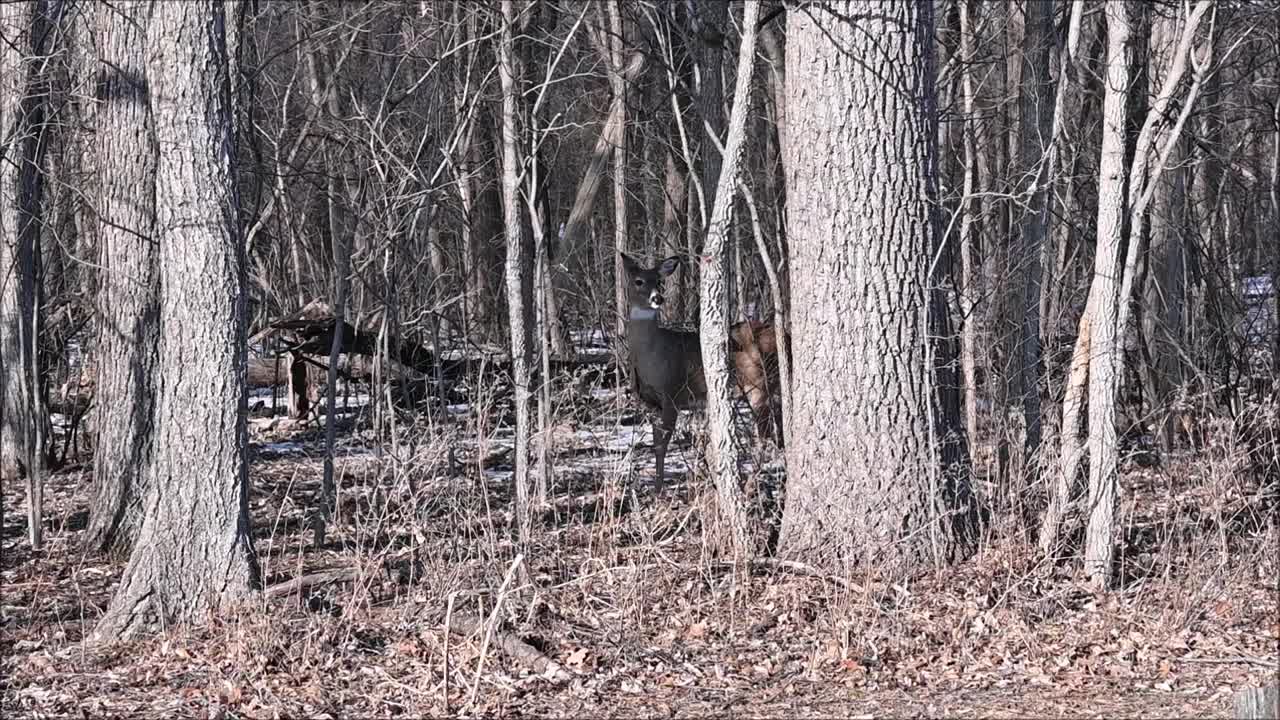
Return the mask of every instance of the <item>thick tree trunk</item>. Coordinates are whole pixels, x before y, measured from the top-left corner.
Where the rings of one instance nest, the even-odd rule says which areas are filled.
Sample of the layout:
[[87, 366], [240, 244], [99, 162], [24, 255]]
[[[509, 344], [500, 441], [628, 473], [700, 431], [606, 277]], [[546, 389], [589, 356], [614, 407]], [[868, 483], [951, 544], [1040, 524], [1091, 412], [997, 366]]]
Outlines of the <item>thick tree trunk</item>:
[[158, 371], [159, 278], [155, 242], [155, 198], [156, 146], [150, 118], [145, 43], [152, 2], [133, 1], [95, 7], [95, 24], [101, 61], [97, 65], [98, 108], [96, 112], [98, 155], [96, 183], [101, 274], [97, 330], [97, 448], [94, 472], [95, 493], [87, 536], [88, 546], [99, 551], [130, 549], [138, 531], [150, 464]]
[[929, 335], [940, 307], [931, 297], [932, 226], [929, 203], [933, 114], [931, 94], [931, 6], [927, 3], [855, 2], [837, 14], [816, 6], [790, 16], [787, 49], [787, 104], [789, 131], [786, 154], [795, 369], [793, 421], [788, 444], [788, 488], [780, 549], [846, 572], [861, 562], [883, 563], [907, 573], [961, 554], [968, 548], [961, 534], [971, 516], [955, 503], [966, 495], [963, 475], [945, 464], [947, 438], [938, 431], [959, 422], [941, 415], [957, 405], [938, 401], [957, 388], [940, 384]]
[[227, 608], [259, 587], [259, 575], [250, 532], [246, 461], [244, 240], [236, 219], [237, 198], [232, 173], [234, 150], [230, 111], [224, 4], [219, 0], [156, 4], [147, 31], [147, 78], [160, 161], [157, 165], [156, 206], [161, 286], [160, 353], [163, 377], [157, 404], [152, 473], [137, 541], [119, 586], [96, 631], [99, 639], [128, 637], [172, 621], [196, 621], [211, 609]]

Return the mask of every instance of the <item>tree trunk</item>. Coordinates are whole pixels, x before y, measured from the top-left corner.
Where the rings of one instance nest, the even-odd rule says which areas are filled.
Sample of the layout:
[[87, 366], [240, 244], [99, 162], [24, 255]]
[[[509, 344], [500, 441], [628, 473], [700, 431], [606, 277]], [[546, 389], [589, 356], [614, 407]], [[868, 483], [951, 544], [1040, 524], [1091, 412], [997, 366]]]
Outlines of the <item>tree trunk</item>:
[[1097, 230], [1095, 266], [1088, 305], [1093, 309], [1088, 387], [1089, 517], [1084, 568], [1095, 584], [1106, 588], [1112, 573], [1114, 517], [1118, 480], [1118, 452], [1116, 424], [1117, 398], [1122, 371], [1123, 329], [1119, 325], [1122, 274], [1125, 268], [1122, 228], [1125, 205], [1125, 131], [1128, 120], [1127, 94], [1132, 74], [1128, 49], [1131, 28], [1128, 9], [1121, 0], [1112, 0], [1106, 4], [1107, 56], [1101, 149], [1099, 165]]
[[530, 539], [531, 523], [530, 445], [533, 427], [531, 421], [531, 402], [533, 385], [532, 300], [532, 254], [524, 235], [520, 216], [517, 108], [520, 79], [515, 76], [514, 38], [516, 15], [512, 0], [501, 0], [503, 23], [498, 49], [499, 73], [502, 89], [502, 197], [507, 249], [505, 272], [511, 340], [512, 375], [516, 421], [514, 473], [517, 524], [521, 540]]
[[146, 493], [152, 448], [158, 363], [159, 279], [155, 241], [155, 198], [156, 148], [149, 110], [145, 43], [152, 2], [134, 1], [94, 7], [100, 57], [95, 85], [98, 89], [97, 127], [98, 171], [96, 182], [101, 273], [97, 333], [97, 448], [94, 471], [95, 493], [88, 530], [88, 546], [99, 551], [126, 551], [132, 546], [141, 522], [141, 502]]
[[[1100, 172], [1095, 273], [1089, 297], [1095, 313], [1092, 342], [1093, 357], [1089, 375], [1089, 519], [1086, 531], [1085, 571], [1097, 588], [1108, 588], [1112, 581], [1119, 452], [1116, 425], [1119, 392], [1123, 377], [1123, 353], [1145, 229], [1146, 209], [1183, 126], [1192, 108], [1209, 66], [1212, 37], [1205, 43], [1202, 53], [1191, 48], [1200, 22], [1213, 6], [1208, 0], [1199, 0], [1188, 12], [1173, 62], [1133, 143], [1132, 165], [1126, 168], [1125, 130], [1129, 127], [1127, 92], [1131, 78], [1129, 7], [1120, 0], [1111, 0], [1106, 6], [1108, 53]], [[1196, 74], [1171, 128], [1165, 121], [1189, 59]], [[1122, 240], [1127, 229], [1128, 243]]]
[[940, 430], [959, 423], [943, 414], [959, 405], [940, 401], [957, 389], [941, 383], [930, 343], [931, 315], [943, 309], [931, 297], [932, 226], [929, 202], [934, 108], [928, 100], [932, 90], [931, 6], [927, 3], [856, 2], [836, 14], [817, 6], [789, 17], [786, 94], [789, 127], [786, 156], [795, 367], [793, 424], [788, 435], [788, 488], [781, 540], [782, 550], [845, 572], [861, 562], [882, 563], [907, 573], [967, 552], [970, 515], [960, 504], [968, 498], [960, 453], [950, 453]]
[[225, 37], [225, 5], [219, 0], [156, 4], [147, 31], [147, 80], [160, 159], [157, 165], [156, 202], [161, 288], [159, 354], [163, 376], [157, 403], [152, 472], [137, 541], [116, 592], [96, 631], [98, 639], [125, 638], [170, 622], [196, 621], [211, 609], [227, 608], [259, 587], [259, 573], [250, 533], [246, 460], [244, 239], [236, 219], [237, 199], [231, 165], [234, 156]]
[[46, 124], [47, 62], [43, 62], [48, 37], [47, 6], [44, 1], [0, 4], [0, 90], [0, 139], [5, 160], [0, 168], [0, 479], [26, 478], [28, 501], [28, 536], [33, 549], [42, 545], [42, 486], [50, 427], [43, 400], [43, 377], [37, 345], [42, 303], [40, 257], [40, 218]]
[[[701, 165], [701, 183], [706, 193], [711, 193], [717, 186], [723, 161], [717, 148], [724, 126], [724, 88], [721, 74], [724, 41], [728, 34], [728, 4], [717, 0], [699, 0], [693, 8], [693, 30], [699, 36], [698, 67], [699, 71], [698, 104], [698, 137], [702, 138]], [[709, 222], [710, 208], [703, 209], [704, 222]], [[713, 198], [707, 197], [708, 204]]]
[[1028, 206], [1022, 215], [1020, 257], [1022, 300], [1019, 310], [1018, 352], [1015, 387], [1020, 398], [1025, 432], [1024, 457], [1027, 463], [1023, 471], [1035, 475], [1033, 459], [1039, 449], [1041, 432], [1040, 389], [1040, 367], [1041, 355], [1039, 314], [1042, 276], [1041, 254], [1049, 223], [1047, 186], [1052, 180], [1050, 163], [1046, 161], [1052, 151], [1053, 112], [1055, 108], [1053, 86], [1050, 76], [1051, 51], [1055, 32], [1052, 2], [1027, 2], [1024, 29], [1021, 78], [1021, 143], [1019, 160], [1022, 182], [1019, 189], [1030, 188]]
[[733, 384], [730, 374], [728, 352], [729, 305], [728, 270], [735, 250], [726, 240], [732, 219], [738, 164], [743, 150], [747, 111], [751, 106], [751, 83], [754, 66], [756, 23], [759, 12], [759, 0], [747, 0], [744, 8], [737, 78], [729, 130], [704, 249], [700, 291], [701, 300], [700, 339], [707, 391], [707, 413], [711, 472], [716, 486], [720, 517], [728, 525], [736, 558], [749, 560], [761, 551], [760, 535], [751, 518], [741, 484], [734, 434]]
[[[614, 237], [615, 316], [614, 331], [616, 339], [625, 337], [625, 328], [628, 311], [628, 297], [621, 257], [629, 251], [627, 237], [630, 227], [627, 215], [626, 167], [627, 153], [626, 129], [627, 117], [627, 83], [623, 66], [623, 32], [622, 11], [617, 0], [611, 0], [607, 7], [610, 28], [609, 39], [609, 63], [611, 67], [610, 77], [614, 105], [610, 115], [610, 122], [616, 121], [618, 127], [613, 135], [613, 181]], [[623, 358], [628, 355], [620, 347], [618, 357]]]
[[[324, 217], [333, 262], [332, 309], [335, 324], [345, 322], [350, 291], [348, 282], [351, 271], [350, 264], [354, 244], [351, 229], [345, 218], [346, 213], [339, 194], [338, 173], [342, 172], [340, 156], [326, 155], [320, 169], [324, 173], [323, 192]], [[325, 440], [321, 487], [311, 519], [314, 546], [320, 547], [324, 545], [328, 525], [334, 521], [338, 504], [334, 462], [334, 447], [336, 439], [336, 412], [338, 364], [343, 351], [343, 333], [334, 332], [329, 350], [325, 391]], [[322, 79], [322, 55], [318, 47], [311, 45], [305, 55], [311, 101], [318, 108], [323, 107], [330, 120], [335, 122], [345, 116], [336, 92], [327, 92]]]
[[973, 46], [974, 24], [971, 19], [970, 3], [962, 0], [959, 4], [961, 61], [964, 67], [962, 79], [963, 126], [962, 133], [963, 156], [961, 214], [959, 245], [961, 276], [959, 302], [961, 328], [960, 347], [960, 362], [963, 392], [964, 423], [967, 441], [971, 448], [978, 442], [977, 333], [977, 309], [980, 296], [973, 238], [980, 203], [974, 199], [977, 155], [975, 138], [978, 120], [975, 114], [975, 95], [973, 75], [977, 73]]

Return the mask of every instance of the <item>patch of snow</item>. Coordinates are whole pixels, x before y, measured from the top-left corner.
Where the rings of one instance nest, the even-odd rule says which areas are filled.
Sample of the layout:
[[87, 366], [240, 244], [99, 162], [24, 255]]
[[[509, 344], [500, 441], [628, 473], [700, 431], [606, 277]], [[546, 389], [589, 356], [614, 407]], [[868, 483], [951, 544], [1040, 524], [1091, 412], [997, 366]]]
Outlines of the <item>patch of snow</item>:
[[280, 455], [300, 455], [305, 454], [302, 444], [298, 442], [285, 441], [283, 442], [264, 443], [259, 447], [262, 451]]

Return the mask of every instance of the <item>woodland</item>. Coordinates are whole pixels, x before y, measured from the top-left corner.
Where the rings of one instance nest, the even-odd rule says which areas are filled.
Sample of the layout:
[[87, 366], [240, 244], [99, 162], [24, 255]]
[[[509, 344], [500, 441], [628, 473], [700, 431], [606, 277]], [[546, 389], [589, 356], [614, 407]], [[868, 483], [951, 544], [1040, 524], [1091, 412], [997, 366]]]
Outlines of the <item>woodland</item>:
[[1277, 717], [1280, 713], [1280, 3], [1275, 0], [96, 0], [0, 2], [0, 712], [5, 717], [881, 717]]

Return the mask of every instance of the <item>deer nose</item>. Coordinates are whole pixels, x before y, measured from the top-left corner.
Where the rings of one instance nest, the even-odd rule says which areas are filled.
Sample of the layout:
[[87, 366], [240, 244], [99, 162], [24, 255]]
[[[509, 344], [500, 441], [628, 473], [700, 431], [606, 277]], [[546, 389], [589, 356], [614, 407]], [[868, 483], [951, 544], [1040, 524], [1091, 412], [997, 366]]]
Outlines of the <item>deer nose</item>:
[[660, 307], [664, 300], [662, 295], [656, 291], [651, 292], [649, 299], [651, 306], [656, 309]]

